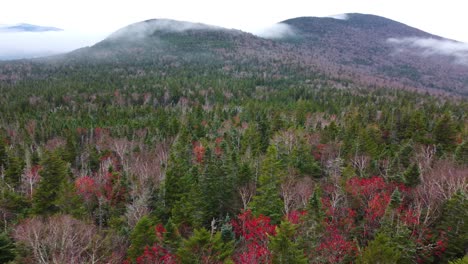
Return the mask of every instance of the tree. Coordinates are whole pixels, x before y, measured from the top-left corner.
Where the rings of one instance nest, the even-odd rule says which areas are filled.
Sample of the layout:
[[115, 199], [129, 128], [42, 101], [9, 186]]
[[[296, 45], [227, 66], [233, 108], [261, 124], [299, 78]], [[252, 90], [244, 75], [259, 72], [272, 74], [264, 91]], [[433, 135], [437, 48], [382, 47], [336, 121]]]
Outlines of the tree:
[[416, 187], [421, 182], [420, 177], [420, 173], [419, 168], [417, 164], [413, 164], [405, 171], [404, 176], [405, 182], [407, 186], [414, 187]]
[[456, 143], [456, 126], [451, 117], [449, 113], [445, 113], [437, 122], [434, 128], [433, 135], [434, 133], [434, 138], [439, 147], [441, 154], [454, 150]]
[[224, 242], [220, 233], [218, 232], [213, 235], [203, 227], [202, 229], [196, 229], [191, 237], [183, 241], [181, 247], [177, 250], [177, 255], [180, 259], [182, 263], [192, 263], [196, 264], [201, 263], [213, 264], [218, 263], [224, 263], [229, 260], [234, 248], [233, 241]]
[[60, 211], [60, 192], [67, 180], [68, 176], [68, 165], [61, 158], [57, 152], [47, 153], [41, 164], [42, 168], [39, 173], [41, 177], [41, 180], [37, 189], [33, 197], [33, 212], [36, 214], [53, 214]]
[[276, 229], [276, 235], [270, 237], [270, 242], [269, 246], [272, 253], [272, 263], [277, 264], [294, 264], [307, 263], [307, 260], [303, 251], [295, 240], [295, 236], [296, 228], [291, 222], [287, 221], [282, 221], [280, 225]]
[[362, 264], [392, 264], [399, 263], [401, 253], [398, 248], [395, 248], [392, 244], [389, 237], [382, 233], [376, 235], [375, 240], [372, 240], [364, 250], [359, 258], [357, 263]]
[[20, 243], [26, 247], [22, 257], [29, 260], [28, 263], [38, 263], [42, 264], [55, 263], [122, 263], [124, 255], [123, 252], [124, 245], [122, 239], [111, 231], [107, 232], [101, 232], [95, 225], [86, 223], [66, 215], [56, 215], [49, 217], [37, 217], [25, 219], [14, 229], [13, 236], [16, 242]]
[[25, 166], [25, 162], [20, 158], [16, 156], [9, 156], [8, 161], [7, 167], [5, 171], [5, 178], [7, 183], [11, 184], [14, 188], [18, 187], [21, 181], [21, 177]]
[[156, 238], [155, 227], [157, 222], [153, 219], [147, 216], [143, 216], [138, 222], [130, 235], [130, 246], [127, 255], [131, 260], [135, 260], [138, 256], [142, 255], [144, 251], [146, 246], [152, 246], [156, 242], [157, 236]]
[[267, 150], [265, 160], [262, 162], [261, 173], [259, 177], [259, 186], [251, 204], [251, 207], [256, 216], [261, 214], [269, 216], [273, 222], [279, 222], [279, 221], [283, 215], [283, 202], [280, 198], [279, 193], [279, 188], [280, 180], [285, 176], [281, 166], [281, 162], [277, 156], [277, 148], [272, 144]]
[[459, 165], [468, 165], [468, 141], [465, 140], [456, 148], [455, 153], [455, 159]]
[[0, 264], [7, 263], [15, 258], [16, 253], [15, 252], [15, 247], [13, 243], [9, 237], [6, 233], [0, 233]]
[[448, 242], [441, 258], [444, 261], [456, 258], [463, 257], [468, 246], [468, 199], [466, 193], [460, 190], [453, 195], [443, 206], [443, 210], [440, 223], [438, 225], [438, 229], [444, 233], [448, 240]]

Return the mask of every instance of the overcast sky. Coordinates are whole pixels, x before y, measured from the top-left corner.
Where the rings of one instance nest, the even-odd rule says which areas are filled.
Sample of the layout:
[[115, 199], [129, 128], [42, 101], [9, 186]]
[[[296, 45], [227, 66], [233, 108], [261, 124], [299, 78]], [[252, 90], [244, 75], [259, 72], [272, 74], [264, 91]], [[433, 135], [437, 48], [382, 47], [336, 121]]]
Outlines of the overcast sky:
[[[247, 0], [227, 1], [215, 0], [77, 0], [2, 0], [0, 11], [0, 24], [30, 23], [45, 26], [52, 26], [64, 29], [67, 33], [62, 33], [66, 41], [60, 40], [67, 44], [66, 49], [75, 48], [93, 44], [114, 31], [129, 24], [152, 18], [165, 18], [210, 24], [252, 32], [286, 19], [301, 16], [325, 16], [353, 12], [379, 15], [398, 21], [434, 34], [468, 43], [468, 14], [468, 1], [462, 0], [322, 0], [285, 0], [281, 1]], [[22, 36], [23, 43], [26, 39], [29, 45], [33, 43], [42, 46], [41, 42]], [[7, 38], [9, 43], [15, 43], [15, 36], [11, 35]], [[59, 42], [58, 38], [50, 41]]]

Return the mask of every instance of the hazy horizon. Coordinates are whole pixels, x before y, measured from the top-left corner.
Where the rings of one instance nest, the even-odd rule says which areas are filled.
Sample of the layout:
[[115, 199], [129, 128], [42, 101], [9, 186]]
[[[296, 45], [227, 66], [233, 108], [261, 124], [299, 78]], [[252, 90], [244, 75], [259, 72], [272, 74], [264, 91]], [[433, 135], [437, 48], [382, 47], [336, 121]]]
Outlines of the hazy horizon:
[[144, 0], [126, 1], [105, 1], [94, 2], [90, 0], [74, 1], [65, 4], [56, 0], [33, 1], [29, 0], [20, 0], [6, 3], [0, 11], [0, 25], [10, 25], [22, 23], [61, 28], [63, 32], [0, 32], [0, 59], [4, 59], [13, 54], [25, 54], [25, 58], [64, 52], [95, 44], [117, 30], [130, 24], [154, 18], [164, 18], [218, 26], [236, 29], [260, 35], [275, 24], [287, 19], [304, 16], [324, 17], [348, 13], [356, 13], [371, 14], [385, 17], [442, 37], [468, 43], [468, 33], [460, 26], [468, 24], [468, 17], [464, 15], [465, 4], [461, 3], [442, 4], [438, 1], [410, 2], [400, 0], [379, 2], [369, 0], [345, 1], [293, 1], [283, 2], [249, 1], [223, 2], [208, 0], [193, 2], [178, 0], [167, 2], [157, 2]]

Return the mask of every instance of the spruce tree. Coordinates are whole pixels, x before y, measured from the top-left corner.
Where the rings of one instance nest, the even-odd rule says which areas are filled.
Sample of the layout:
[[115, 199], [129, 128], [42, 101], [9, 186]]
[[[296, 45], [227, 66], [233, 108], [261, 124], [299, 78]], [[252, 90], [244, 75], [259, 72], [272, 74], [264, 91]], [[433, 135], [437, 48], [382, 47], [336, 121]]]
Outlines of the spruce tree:
[[156, 241], [156, 236], [155, 227], [158, 221], [148, 216], [143, 216], [138, 222], [130, 235], [130, 246], [128, 250], [127, 255], [131, 260], [134, 260], [143, 253], [145, 246], [152, 246]]
[[6, 233], [0, 233], [0, 264], [7, 263], [10, 261], [14, 260], [16, 254], [15, 249], [14, 243], [12, 241]]
[[38, 187], [33, 197], [33, 212], [36, 214], [53, 214], [60, 211], [60, 192], [67, 180], [68, 176], [68, 166], [66, 162], [62, 160], [57, 151], [52, 153], [47, 153], [41, 164], [42, 168], [39, 173], [41, 177]]
[[279, 189], [280, 181], [284, 176], [284, 172], [281, 165], [281, 161], [278, 158], [277, 148], [272, 144], [268, 149], [264, 160], [261, 167], [261, 173], [259, 177], [257, 193], [253, 198], [253, 200], [250, 206], [256, 215], [262, 214], [270, 217], [273, 223], [278, 223], [283, 215], [282, 211], [283, 209], [283, 202], [279, 195]]
[[382, 233], [376, 235], [374, 240], [370, 242], [364, 250], [361, 255], [358, 259], [357, 263], [362, 264], [392, 264], [399, 263], [401, 256], [401, 251], [392, 244], [391, 238], [386, 235]]
[[234, 248], [234, 241], [224, 242], [220, 232], [218, 232], [213, 235], [208, 231], [203, 228], [201, 229], [196, 229], [191, 237], [183, 241], [182, 246], [178, 249], [177, 254], [181, 261], [181, 263], [193, 264], [206, 263], [221, 263], [230, 261], [231, 255]]
[[405, 182], [407, 186], [414, 187], [416, 187], [421, 181], [420, 177], [420, 173], [419, 168], [417, 164], [413, 164], [405, 171], [404, 176]]
[[303, 251], [295, 240], [295, 236], [296, 228], [293, 224], [288, 221], [282, 221], [280, 225], [276, 229], [276, 235], [270, 237], [270, 242], [269, 246], [272, 253], [272, 263], [277, 264], [307, 264], [307, 259]]
[[467, 166], [468, 164], [468, 141], [464, 140], [456, 149], [455, 152], [455, 159], [458, 164], [463, 166]]

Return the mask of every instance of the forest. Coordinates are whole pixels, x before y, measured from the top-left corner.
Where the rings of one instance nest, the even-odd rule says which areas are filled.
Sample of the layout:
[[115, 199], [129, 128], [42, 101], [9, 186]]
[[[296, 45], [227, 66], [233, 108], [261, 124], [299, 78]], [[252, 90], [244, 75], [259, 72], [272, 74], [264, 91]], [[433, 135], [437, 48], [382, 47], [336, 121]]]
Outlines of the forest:
[[464, 97], [444, 96], [385, 87], [371, 87], [310, 73], [281, 72], [285, 75], [270, 76], [261, 69], [256, 71], [239, 65], [219, 70], [218, 65], [201, 67], [195, 63], [164, 63], [155, 70], [154, 65], [94, 65], [37, 67], [33, 64], [2, 64], [1, 74], [10, 76], [0, 81], [0, 263], [275, 263], [467, 263], [468, 235], [468, 103]]

